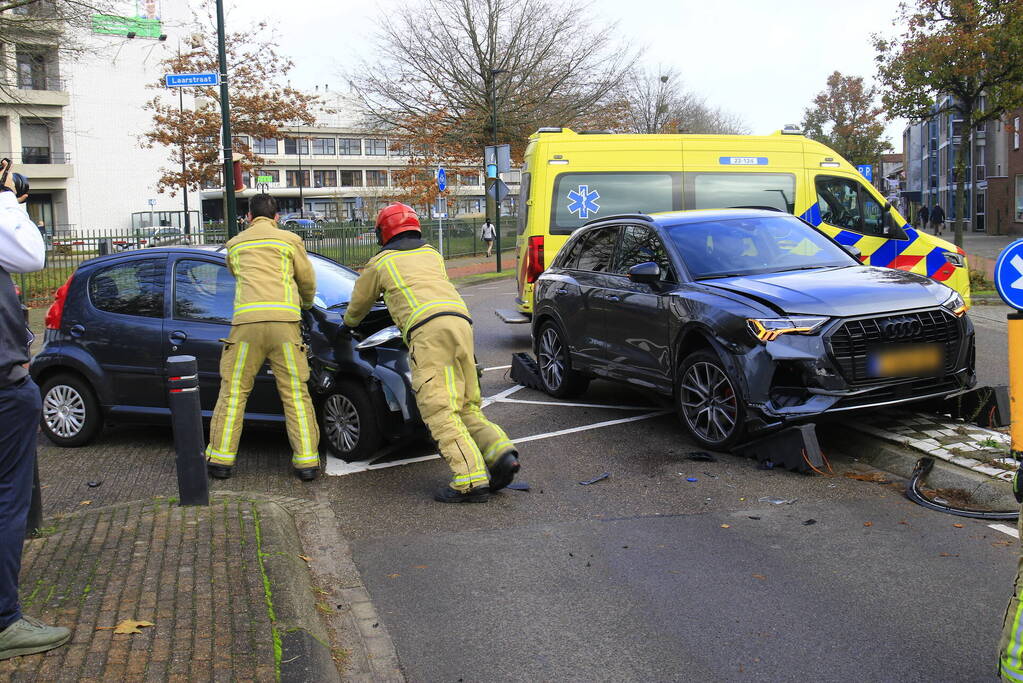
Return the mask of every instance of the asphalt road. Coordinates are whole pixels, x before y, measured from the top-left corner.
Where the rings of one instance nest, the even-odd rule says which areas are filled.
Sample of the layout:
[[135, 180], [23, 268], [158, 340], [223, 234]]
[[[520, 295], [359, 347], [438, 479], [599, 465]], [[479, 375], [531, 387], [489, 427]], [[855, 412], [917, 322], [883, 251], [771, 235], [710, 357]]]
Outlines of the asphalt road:
[[[331, 501], [381, 618], [391, 634], [409, 681], [565, 680], [994, 681], [996, 642], [1019, 548], [1014, 540], [982, 523], [929, 512], [904, 500], [897, 486], [853, 480], [840, 474], [860, 466], [824, 428], [819, 434], [839, 476], [804, 476], [778, 470], [759, 470], [752, 460], [722, 454], [712, 463], [686, 459], [694, 449], [678, 423], [631, 389], [595, 381], [578, 406], [560, 405], [537, 391], [514, 388], [502, 368], [484, 372], [484, 396], [505, 396], [485, 409], [519, 443], [529, 492], [505, 491], [485, 505], [453, 506], [434, 503], [429, 496], [449, 475], [437, 459], [300, 483], [290, 475], [285, 435], [252, 429], [245, 433], [236, 475], [212, 486], [306, 497], [318, 492]], [[43, 442], [40, 452], [46, 514], [175, 492], [172, 436], [166, 428], [111, 428], [87, 448], [66, 451]], [[528, 327], [501, 324], [491, 311], [509, 305], [514, 284], [505, 280], [463, 289], [474, 316], [478, 358], [487, 369], [509, 364], [512, 352], [529, 349]], [[974, 308], [982, 381], [1005, 381], [1005, 313], [997, 307]], [[431, 455], [426, 445], [392, 452], [391, 459]], [[578, 483], [606, 472], [610, 477], [587, 487]]]

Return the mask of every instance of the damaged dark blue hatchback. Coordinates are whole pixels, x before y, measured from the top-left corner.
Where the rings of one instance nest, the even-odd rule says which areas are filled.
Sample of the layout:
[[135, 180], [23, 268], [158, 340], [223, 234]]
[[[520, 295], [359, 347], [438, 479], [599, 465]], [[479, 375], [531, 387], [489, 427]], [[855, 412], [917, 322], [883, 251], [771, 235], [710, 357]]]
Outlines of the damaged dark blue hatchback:
[[726, 449], [758, 431], [826, 413], [950, 396], [975, 384], [974, 332], [961, 296], [946, 285], [910, 272], [861, 265], [855, 248], [843, 247], [797, 217], [768, 211], [739, 209], [626, 215], [605, 218], [578, 229], [536, 284], [532, 337], [544, 386], [554, 396], [564, 397], [582, 392], [592, 377], [623, 381], [673, 398], [681, 420], [696, 441], [706, 448]]

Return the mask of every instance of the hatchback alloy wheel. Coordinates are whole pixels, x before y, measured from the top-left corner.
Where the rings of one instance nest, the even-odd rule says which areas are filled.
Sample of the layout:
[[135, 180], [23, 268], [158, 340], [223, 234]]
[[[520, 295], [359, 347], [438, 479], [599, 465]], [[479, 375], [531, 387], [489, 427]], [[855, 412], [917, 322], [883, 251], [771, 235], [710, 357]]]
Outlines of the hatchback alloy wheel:
[[327, 438], [338, 450], [345, 452], [352, 452], [358, 443], [361, 431], [358, 411], [350, 399], [342, 394], [333, 394], [326, 399], [323, 407], [324, 413], [323, 419]]
[[704, 361], [700, 361], [689, 365], [682, 378], [679, 399], [681, 408], [687, 424], [694, 435], [711, 444], [724, 444], [735, 434], [739, 413], [738, 400], [731, 380], [725, 372], [716, 364]]
[[56, 385], [49, 390], [43, 401], [43, 418], [48, 429], [57, 436], [67, 439], [77, 436], [85, 425], [86, 413], [85, 401], [75, 388], [67, 385]]

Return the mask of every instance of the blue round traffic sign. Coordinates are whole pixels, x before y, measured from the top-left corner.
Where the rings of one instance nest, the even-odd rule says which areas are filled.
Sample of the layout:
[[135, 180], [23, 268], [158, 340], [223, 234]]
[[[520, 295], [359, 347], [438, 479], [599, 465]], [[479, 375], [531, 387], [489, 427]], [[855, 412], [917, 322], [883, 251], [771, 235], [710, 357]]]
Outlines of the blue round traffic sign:
[[442, 192], [446, 190], [446, 173], [443, 167], [439, 167], [437, 171], [436, 175], [438, 190]]
[[994, 280], [997, 291], [1006, 304], [1019, 310], [1023, 310], [1023, 238], [1010, 243], [1001, 253], [994, 268]]

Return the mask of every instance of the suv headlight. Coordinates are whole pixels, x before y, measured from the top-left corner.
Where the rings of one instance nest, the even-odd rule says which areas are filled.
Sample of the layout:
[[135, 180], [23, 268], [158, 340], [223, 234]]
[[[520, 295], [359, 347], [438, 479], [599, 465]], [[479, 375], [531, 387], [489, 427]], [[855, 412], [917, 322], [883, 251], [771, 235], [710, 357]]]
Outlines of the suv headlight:
[[364, 349], [375, 347], [391, 341], [402, 336], [401, 332], [397, 327], [392, 325], [381, 330], [367, 337], [357, 344], [355, 348]]
[[747, 319], [749, 331], [759, 340], [765, 342], [773, 341], [780, 335], [789, 333], [806, 334], [812, 334], [828, 321], [828, 317], [791, 317], [787, 318]]
[[957, 317], [961, 317], [965, 314], [969, 307], [965, 303], [961, 295], [953, 289], [950, 294], [942, 306], [948, 310]]

